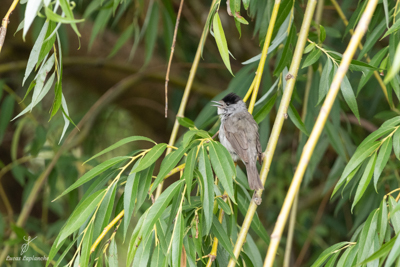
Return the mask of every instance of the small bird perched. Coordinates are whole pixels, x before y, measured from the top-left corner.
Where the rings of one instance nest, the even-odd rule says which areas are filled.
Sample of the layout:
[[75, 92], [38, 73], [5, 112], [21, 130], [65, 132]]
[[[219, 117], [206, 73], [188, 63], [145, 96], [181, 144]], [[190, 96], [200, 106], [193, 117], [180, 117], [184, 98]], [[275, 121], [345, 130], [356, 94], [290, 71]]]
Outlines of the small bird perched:
[[221, 143], [230, 153], [235, 162], [240, 158], [246, 167], [249, 185], [251, 190], [255, 190], [264, 189], [256, 166], [257, 156], [261, 165], [262, 158], [262, 151], [259, 139], [258, 126], [252, 115], [247, 110], [246, 105], [240, 97], [234, 93], [230, 93], [224, 97], [221, 101], [211, 101], [218, 105], [212, 105], [218, 107], [218, 114], [221, 119], [221, 123], [219, 131], [219, 139]]

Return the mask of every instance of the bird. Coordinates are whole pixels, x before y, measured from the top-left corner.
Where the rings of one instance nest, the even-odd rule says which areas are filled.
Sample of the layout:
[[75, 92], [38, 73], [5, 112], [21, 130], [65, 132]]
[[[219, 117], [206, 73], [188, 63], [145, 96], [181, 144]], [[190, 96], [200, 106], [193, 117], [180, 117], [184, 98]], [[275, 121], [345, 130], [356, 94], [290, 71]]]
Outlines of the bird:
[[261, 165], [262, 157], [262, 152], [258, 130], [258, 125], [251, 114], [248, 111], [245, 103], [239, 96], [234, 93], [230, 93], [219, 101], [212, 101], [218, 109], [218, 115], [220, 116], [221, 122], [219, 133], [219, 141], [229, 152], [234, 162], [236, 162], [240, 159], [245, 165], [250, 189], [257, 191], [264, 188], [262, 183], [256, 166], [257, 157]]

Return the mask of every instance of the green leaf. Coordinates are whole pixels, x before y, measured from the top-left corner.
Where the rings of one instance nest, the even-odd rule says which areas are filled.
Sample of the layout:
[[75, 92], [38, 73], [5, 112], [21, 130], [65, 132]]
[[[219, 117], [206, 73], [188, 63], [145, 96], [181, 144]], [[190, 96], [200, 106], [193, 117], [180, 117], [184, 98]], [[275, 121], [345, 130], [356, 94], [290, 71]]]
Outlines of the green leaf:
[[375, 210], [371, 212], [366, 221], [363, 228], [359, 238], [358, 242], [360, 245], [359, 250], [357, 256], [357, 263], [360, 263], [365, 260], [368, 256], [368, 254], [372, 245], [372, 241], [374, 237], [377, 226], [377, 215], [376, 208]]
[[346, 182], [345, 187], [348, 184], [358, 171], [360, 169], [361, 165], [360, 163], [348, 176], [343, 176], [343, 174], [337, 183], [332, 193], [331, 198], [335, 195], [336, 192], [340, 189], [342, 185]]
[[360, 200], [369, 184], [373, 174], [376, 162], [377, 157], [377, 153], [374, 153], [370, 158], [366, 167], [364, 171], [364, 173], [357, 188], [356, 194], [353, 203], [351, 210], [353, 210], [354, 207], [358, 202]]
[[330, 77], [332, 69], [333, 69], [333, 65], [332, 61], [328, 58], [326, 63], [323, 69], [321, 76], [319, 87], [319, 94], [318, 103], [320, 103], [324, 97], [325, 97], [328, 92], [330, 85], [331, 81]]
[[399, 161], [400, 159], [400, 130], [396, 130], [396, 131], [393, 136], [393, 149], [396, 156]]
[[363, 143], [360, 144], [352, 157], [349, 162], [346, 166], [341, 177], [346, 177], [356, 168], [368, 157], [380, 146], [380, 142], [373, 141], [373, 142], [363, 145]]
[[89, 50], [90, 50], [98, 34], [102, 32], [106, 26], [112, 15], [112, 11], [111, 7], [107, 6], [106, 6], [101, 9], [100, 10], [95, 20], [89, 42]]
[[14, 102], [13, 96], [9, 95], [2, 101], [1, 105], [0, 122], [0, 144], [1, 144], [5, 134], [5, 132], [9, 123], [11, 119], [13, 114], [14, 106], [15, 100]]
[[158, 30], [159, 12], [158, 2], [154, 2], [151, 12], [148, 26], [145, 32], [145, 48], [146, 46], [145, 55], [145, 61], [144, 65], [146, 65], [149, 63], [153, 53], [156, 42]]
[[156, 164], [152, 164], [150, 167], [140, 172], [139, 184], [138, 188], [138, 192], [136, 205], [135, 214], [138, 212], [145, 200], [148, 194], [152, 179], [152, 175]]
[[150, 194], [155, 190], [158, 185], [171, 170], [176, 166], [183, 156], [187, 149], [188, 148], [182, 147], [181, 147], [169, 154], [165, 157], [161, 164], [160, 170], [157, 176], [157, 177], [153, 183], [152, 187], [150, 191]]
[[48, 54], [53, 46], [54, 42], [55, 44], [56, 35], [53, 34], [53, 33], [56, 28], [56, 23], [52, 22], [49, 22], [49, 26], [48, 26], [44, 42], [43, 42], [39, 55], [38, 60], [36, 64], [36, 69], [38, 68], [40, 64], [43, 60]]
[[131, 173], [132, 172], [134, 171], [137, 172], [141, 171], [147, 168], [155, 162], [163, 153], [167, 147], [167, 144], [163, 143], [155, 145], [146, 155], [145, 155], [136, 169], [132, 169]]
[[353, 90], [351, 84], [346, 75], [345, 75], [341, 84], [341, 91], [344, 98], [349, 107], [360, 123], [360, 118], [357, 103], [356, 98]]
[[363, 72], [371, 70], [373, 71], [377, 70], [377, 68], [371, 65], [361, 61], [356, 60], [352, 60], [350, 65], [349, 68], [350, 70], [355, 71], [361, 71]]
[[177, 119], [180, 125], [187, 128], [194, 127], [195, 127], [195, 125], [193, 121], [186, 117], [177, 117]]
[[[72, 20], [74, 17], [70, 4], [68, 0], [61, 0], [59, 1], [63, 12], [65, 13], [66, 17]], [[71, 23], [71, 26], [74, 31], [78, 37], [82, 37], [81, 36], [75, 23]]]
[[153, 143], [156, 144], [154, 141], [146, 137], [138, 136], [132, 136], [123, 139], [110, 146], [107, 148], [96, 154], [89, 159], [84, 162], [84, 164], [89, 161], [93, 160], [95, 158], [100, 156], [117, 148], [128, 143], [135, 141], [148, 141]]
[[232, 201], [236, 203], [234, 195], [233, 184], [233, 180], [236, 175], [236, 171], [233, 165], [228, 162], [233, 161], [230, 155], [228, 159], [223, 151], [225, 148], [219, 143], [213, 141], [209, 143], [209, 153], [211, 161], [212, 166], [215, 173], [222, 185], [228, 194]]
[[31, 111], [35, 105], [39, 103], [41, 94], [42, 96], [42, 92], [46, 91], [48, 92], [54, 80], [54, 72], [51, 78], [47, 81], [45, 88], [44, 89], [44, 84], [46, 80], [46, 78], [51, 69], [53, 68], [54, 64], [54, 57], [53, 55], [49, 57], [49, 58], [39, 70], [38, 75], [36, 80], [36, 84], [34, 88], [32, 99], [32, 102]]
[[204, 147], [201, 147], [199, 154], [199, 171], [201, 175], [200, 180], [201, 180], [202, 198], [203, 208], [205, 220], [205, 234], [209, 232], [211, 228], [213, 215], [213, 202], [214, 198], [213, 183], [214, 182], [213, 175], [210, 163], [205, 151]]
[[244, 6], [245, 10], [249, 10], [248, 9], [250, 3], [250, 0], [242, 0], [242, 2]]
[[[376, 67], [378, 67], [382, 60], [387, 54], [389, 47], [384, 47], [386, 48], [381, 49], [372, 59], [370, 62], [370, 65]], [[370, 71], [363, 72], [357, 89], [357, 96], [361, 90], [373, 75], [374, 71], [368, 70]]]
[[29, 0], [27, 3], [25, 11], [24, 21], [23, 38], [25, 39], [26, 34], [34, 20], [37, 15], [37, 13], [40, 9], [42, 6], [42, 0]]
[[377, 26], [374, 29], [368, 36], [364, 44], [363, 48], [360, 53], [357, 59], [360, 60], [364, 57], [363, 56], [367, 54], [375, 44], [378, 40], [380, 36], [382, 36], [383, 33], [385, 29], [385, 23], [384, 21], [380, 21], [382, 22]]
[[326, 122], [326, 128], [325, 128], [330, 142], [332, 146], [337, 153], [343, 160], [343, 161], [347, 161], [347, 157], [346, 148], [343, 142], [339, 132], [328, 119]]
[[315, 43], [311, 43], [309, 44], [305, 47], [305, 48], [303, 53], [306, 54], [313, 50], [315, 48], [316, 44]]
[[45, 13], [47, 18], [51, 21], [57, 22], [58, 23], [69, 24], [82, 22], [85, 20], [83, 19], [76, 19], [69, 17], [63, 17], [55, 13], [50, 9], [47, 7], [45, 7]]
[[120, 157], [115, 157], [104, 162], [98, 165], [86, 173], [80, 178], [72, 185], [69, 187], [60, 195], [55, 199], [51, 202], [57, 201], [56, 200], [75, 189], [85, 183], [89, 181], [98, 175], [120, 162], [129, 158], [128, 156], [118, 156]]
[[212, 227], [212, 232], [218, 239], [218, 241], [223, 247], [230, 255], [232, 259], [236, 259], [235, 255], [233, 253], [233, 248], [229, 237], [219, 221], [218, 220], [216, 216], [213, 216]]
[[383, 0], [383, 4], [385, 15], [386, 25], [388, 29], [389, 27], [389, 13], [388, 4], [388, 0]]
[[307, 57], [304, 62], [302, 66], [302, 69], [311, 65], [318, 61], [318, 60], [322, 54], [321, 50], [319, 49], [314, 49]]
[[185, 228], [182, 212], [180, 211], [177, 216], [173, 233], [172, 248], [172, 266], [175, 266], [180, 267], [181, 265], [181, 255], [183, 243], [184, 228]]
[[192, 149], [188, 154], [186, 161], [185, 168], [183, 173], [183, 177], [185, 180], [185, 182], [187, 187], [186, 194], [187, 192], [187, 197], [190, 201], [190, 195], [192, 188], [192, 186], [193, 174], [196, 163], [197, 158], [196, 155], [196, 149]]
[[303, 132], [306, 136], [309, 136], [309, 134], [300, 116], [295, 108], [291, 102], [289, 106], [288, 113], [289, 117], [291, 120], [299, 130]]
[[388, 30], [380, 40], [381, 40], [388, 36], [389, 35], [390, 35], [394, 33], [400, 29], [400, 20], [396, 20], [396, 21]]
[[269, 113], [274, 105], [277, 98], [277, 94], [274, 94], [267, 102], [254, 116], [254, 118], [257, 123], [258, 124], [262, 122], [266, 117]]
[[384, 240], [388, 224], [388, 216], [386, 199], [383, 199], [380, 206], [379, 210], [378, 225], [378, 231], [379, 243], [381, 246]]
[[362, 265], [375, 260], [386, 256], [391, 250], [398, 238], [397, 238], [398, 236], [393, 237], [390, 241], [386, 243], [377, 251], [368, 258], [361, 263], [359, 264]]
[[389, 159], [392, 149], [392, 138], [388, 137], [383, 143], [380, 149], [378, 157], [376, 162], [376, 166], [374, 172], [374, 185], [377, 192], [377, 184], [380, 176]]
[[[128, 176], [127, 181], [125, 186], [124, 197], [124, 208], [125, 212], [124, 216], [123, 233], [124, 241], [127, 232], [136, 201], [136, 198], [138, 194], [138, 189], [140, 173], [134, 172]], [[140, 161], [139, 159], [134, 165], [132, 169], [136, 168]]]
[[93, 234], [93, 230], [94, 228], [93, 223], [88, 226], [89, 227], [87, 231], [84, 236], [81, 250], [80, 261], [79, 260], [80, 266], [87, 266], [89, 265], [90, 255], [90, 249], [92, 244]]
[[396, 238], [396, 240], [393, 245], [391, 250], [387, 258], [385, 265], [385, 267], [389, 267], [399, 258], [400, 252], [400, 238]]
[[282, 51], [282, 55], [276, 68], [274, 71], [274, 76], [277, 76], [281, 74], [283, 70], [289, 63], [292, 57], [291, 48], [295, 42], [296, 38], [296, 28], [293, 23], [291, 28], [284, 47]]
[[133, 23], [127, 27], [122, 33], [116, 42], [113, 48], [108, 57], [109, 58], [113, 57], [122, 47], [132, 36], [134, 31], [135, 24]]
[[37, 156], [40, 151], [41, 149], [42, 151], [43, 145], [44, 145], [46, 141], [46, 137], [47, 133], [45, 128], [40, 125], [36, 127], [35, 133], [35, 137], [32, 142], [31, 145], [31, 149], [30, 151], [33, 156]]
[[162, 266], [162, 264], [164, 260], [165, 257], [162, 250], [160, 245], [156, 246], [153, 252], [152, 258], [151, 261], [151, 266], [149, 267], [157, 267]]
[[345, 263], [350, 253], [351, 253], [355, 246], [350, 246], [352, 247], [347, 248], [340, 258], [337, 264], [337, 266], [345, 266]]
[[[139, 219], [139, 220], [136, 225], [130, 239], [128, 250], [126, 258], [127, 258], [126, 262], [126, 266], [130, 266], [131, 265], [133, 261], [140, 242], [141, 239], [142, 241], [142, 236], [139, 236], [141, 230], [143, 227], [143, 223], [146, 218], [148, 213], [150, 209], [148, 209]], [[139, 241], [138, 236], [140, 239]]]
[[91, 195], [79, 204], [71, 215], [61, 231], [61, 235], [58, 241], [57, 246], [66, 238], [78, 229], [87, 219], [92, 213], [103, 197], [105, 193], [105, 190], [100, 190]]
[[385, 83], [387, 83], [392, 80], [399, 71], [400, 69], [400, 43], [397, 47], [393, 61], [393, 63], [386, 76], [384, 80]]
[[320, 30], [320, 36], [319, 34], [320, 43], [323, 43], [326, 38], [326, 33], [325, 28], [321, 25], [319, 26]]
[[334, 245], [323, 251], [323, 252], [313, 264], [311, 267], [318, 267], [323, 265], [323, 264], [332, 254], [337, 253], [337, 249], [338, 250], [349, 243], [350, 242], [341, 242], [339, 243]]
[[229, 53], [227, 44], [225, 36], [220, 19], [218, 14], [217, 12], [214, 16], [213, 21], [213, 25], [214, 35], [217, 45], [219, 51], [223, 61], [225, 65], [231, 74], [233, 75], [230, 64], [229, 57]]
[[219, 197], [216, 198], [218, 205], [219, 205], [221, 209], [223, 209], [226, 214], [229, 215], [231, 214], [231, 210], [227, 203]]
[[[112, 239], [109, 248], [109, 252], [108, 263], [110, 267], [118, 267], [118, 251], [116, 242], [115, 237], [113, 238]], [[83, 266], [89, 266], [87, 265], [80, 265]]]
[[143, 240], [139, 246], [137, 250], [137, 254], [135, 256], [132, 266], [143, 266], [143, 267], [147, 266], [148, 262], [150, 258], [150, 252], [152, 251], [153, 237], [153, 233], [149, 233], [149, 235], [145, 236], [143, 236]]
[[393, 227], [396, 234], [399, 234], [400, 232], [400, 213], [398, 210], [396, 213], [395, 208], [398, 205], [395, 199], [391, 196], [389, 196], [389, 205], [390, 217], [391, 223]]

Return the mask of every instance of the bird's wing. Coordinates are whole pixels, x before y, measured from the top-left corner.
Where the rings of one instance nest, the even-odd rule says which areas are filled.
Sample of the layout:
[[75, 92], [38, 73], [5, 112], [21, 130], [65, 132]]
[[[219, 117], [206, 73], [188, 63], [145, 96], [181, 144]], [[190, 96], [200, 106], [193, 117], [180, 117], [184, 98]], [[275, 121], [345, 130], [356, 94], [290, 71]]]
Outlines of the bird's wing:
[[[247, 112], [242, 112], [229, 117], [224, 124], [224, 128], [226, 135], [227, 139], [232, 146], [235, 151], [242, 160], [246, 163], [248, 163], [251, 155], [249, 155], [249, 145], [252, 146], [256, 145], [251, 143], [257, 139], [258, 141], [258, 127], [253, 118], [252, 115]], [[257, 138], [250, 136], [256, 132]], [[257, 146], [257, 151], [258, 149], [258, 143]]]

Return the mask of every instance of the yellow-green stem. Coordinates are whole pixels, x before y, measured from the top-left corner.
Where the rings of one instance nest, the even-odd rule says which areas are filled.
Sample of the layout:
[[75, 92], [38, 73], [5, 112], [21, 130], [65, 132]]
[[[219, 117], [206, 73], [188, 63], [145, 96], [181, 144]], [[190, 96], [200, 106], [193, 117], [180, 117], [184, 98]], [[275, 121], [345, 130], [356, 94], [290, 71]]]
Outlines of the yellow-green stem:
[[333, 80], [326, 98], [319, 114], [316, 122], [309, 138], [303, 149], [299, 164], [294, 175], [292, 182], [279, 215], [273, 232], [271, 236], [271, 242], [269, 246], [266, 258], [264, 263], [264, 267], [272, 266], [276, 255], [282, 233], [295, 196], [298, 191], [304, 174], [311, 156], [314, 150], [316, 144], [325, 125], [327, 119], [340, 87], [340, 85], [348, 69], [352, 59], [357, 49], [357, 47], [368, 28], [372, 16], [379, 0], [370, 0], [367, 5], [358, 25], [343, 56], [342, 60]]
[[[173, 146], [176, 140], [179, 128], [179, 123], [177, 118], [184, 117], [184, 113], [189, 96], [195, 76], [201, 56], [202, 47], [202, 43], [205, 43], [208, 33], [208, 29], [204, 29], [202, 34], [193, 63], [190, 72], [181, 102], [175, 121], [168, 145]], [[155, 197], [156, 200], [159, 197], [162, 191], [163, 187], [163, 181], [158, 185]], [[210, 12], [212, 11], [212, 8], [217, 0], [213, 0], [211, 5]], [[167, 148], [166, 155], [168, 155], [172, 150], [171, 148]], [[203, 40], [204, 38], [204, 42], [202, 42]]]
[[[303, 53], [312, 19], [316, 4], [316, 0], [309, 0], [305, 13], [304, 18], [292, 60], [288, 75], [291, 74], [291, 78], [287, 81], [286, 85], [274, 124], [266, 150], [264, 153], [264, 159], [260, 175], [261, 180], [264, 185], [265, 183], [279, 137], [285, 117], [287, 117], [287, 109], [290, 103], [291, 98], [297, 74]], [[234, 254], [237, 259], [245, 240], [253, 218], [257, 208], [257, 204], [253, 201], [251, 201], [234, 248]], [[235, 267], [235, 261], [231, 258], [228, 267]], [[256, 194], [261, 197], [263, 190], [259, 190]], [[273, 24], [271, 21], [270, 25]]]
[[19, 1], [20, 0], [14, 0], [5, 16], [2, 21], [2, 23], [0, 29], [0, 52], [1, 52], [6, 35], [7, 29], [9, 22], [9, 17], [16, 7]]

